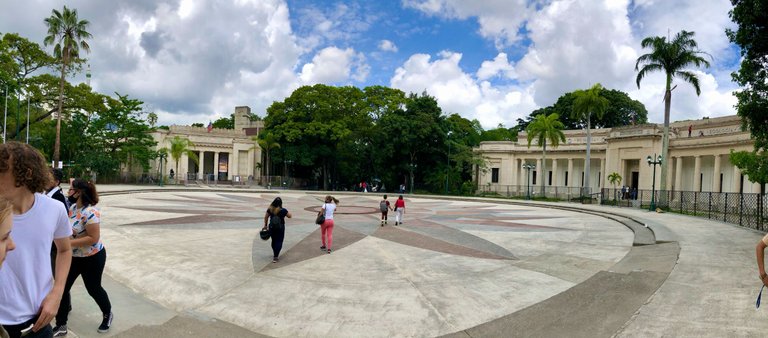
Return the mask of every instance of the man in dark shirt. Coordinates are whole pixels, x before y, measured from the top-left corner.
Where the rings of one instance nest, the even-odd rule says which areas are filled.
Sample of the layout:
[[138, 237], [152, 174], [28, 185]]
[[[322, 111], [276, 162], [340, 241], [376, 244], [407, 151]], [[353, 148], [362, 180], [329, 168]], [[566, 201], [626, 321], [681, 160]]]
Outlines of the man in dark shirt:
[[67, 210], [69, 206], [66, 198], [61, 188], [60, 189], [60, 184], [63, 178], [63, 173], [61, 169], [53, 168], [52, 171], [53, 181], [51, 185], [46, 192], [46, 195], [54, 199], [60, 201], [64, 205]]

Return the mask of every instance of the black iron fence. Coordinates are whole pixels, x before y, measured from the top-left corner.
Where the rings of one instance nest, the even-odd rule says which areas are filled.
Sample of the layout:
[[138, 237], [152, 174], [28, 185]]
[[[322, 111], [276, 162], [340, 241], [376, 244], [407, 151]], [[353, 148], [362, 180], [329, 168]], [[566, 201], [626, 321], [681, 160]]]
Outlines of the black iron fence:
[[579, 187], [547, 186], [542, 190], [540, 186], [512, 185], [488, 185], [480, 187], [479, 194], [493, 194], [512, 198], [553, 199], [584, 203], [597, 203], [622, 207], [642, 208], [650, 210], [657, 208], [667, 211], [722, 221], [760, 230], [768, 230], [768, 223], [765, 219], [764, 207], [768, 202], [767, 196], [760, 197], [758, 193], [725, 193], [682, 191], [660, 191], [604, 188], [594, 192], [590, 193]]

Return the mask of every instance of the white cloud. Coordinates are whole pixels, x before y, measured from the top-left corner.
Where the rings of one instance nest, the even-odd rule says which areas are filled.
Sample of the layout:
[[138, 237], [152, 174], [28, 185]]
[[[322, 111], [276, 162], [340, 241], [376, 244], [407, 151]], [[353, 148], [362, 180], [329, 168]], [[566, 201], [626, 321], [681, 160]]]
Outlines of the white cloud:
[[478, 81], [458, 67], [463, 54], [451, 52], [442, 52], [439, 59], [432, 61], [430, 55], [422, 54], [416, 54], [412, 56], [400, 67], [396, 70], [391, 82], [391, 86], [407, 92], [421, 93], [425, 89], [429, 95], [435, 96], [445, 114], [457, 113], [468, 119], [478, 119], [485, 128], [494, 128], [500, 123], [510, 127], [514, 125], [516, 120], [528, 114], [535, 106], [529, 88], [493, 86], [488, 81]]
[[480, 27], [478, 32], [482, 37], [493, 39], [498, 47], [504, 47], [516, 42], [521, 38], [519, 31], [532, 10], [527, 4], [527, 0], [503, 0], [481, 1], [449, 0], [402, 0], [404, 6], [417, 9], [425, 13], [446, 18], [465, 19], [476, 16]]
[[396, 52], [399, 50], [398, 49], [394, 42], [385, 39], [380, 41], [378, 46], [379, 50], [386, 52]]
[[316, 54], [310, 63], [304, 65], [299, 76], [301, 80], [304, 84], [309, 84], [324, 83], [328, 84], [344, 82], [351, 78], [361, 82], [368, 76], [369, 68], [362, 53], [357, 53], [353, 48], [341, 49], [334, 47], [327, 47]]
[[513, 65], [510, 64], [507, 58], [507, 53], [499, 53], [494, 60], [490, 61], [483, 61], [480, 68], [477, 73], [478, 79], [482, 80], [486, 80], [495, 76], [501, 74], [501, 76], [507, 79], [512, 79], [516, 78], [516, 74]]

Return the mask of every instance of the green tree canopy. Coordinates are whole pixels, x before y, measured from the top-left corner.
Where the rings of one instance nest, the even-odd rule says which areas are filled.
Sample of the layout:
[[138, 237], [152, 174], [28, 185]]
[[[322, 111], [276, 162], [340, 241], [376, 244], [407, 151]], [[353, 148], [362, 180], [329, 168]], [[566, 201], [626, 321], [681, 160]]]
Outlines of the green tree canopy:
[[[599, 95], [607, 99], [609, 103], [602, 117], [593, 117], [592, 124], [594, 128], [610, 128], [635, 124], [642, 124], [647, 123], [647, 110], [641, 102], [632, 99], [624, 92], [617, 90], [612, 90], [601, 88]], [[557, 113], [566, 130], [584, 129], [587, 123], [582, 119], [576, 119], [572, 118], [571, 113], [573, 110], [574, 92], [569, 92], [559, 97], [557, 101], [553, 105], [535, 110], [524, 119], [517, 119], [518, 125], [516, 130], [525, 130], [528, 124], [538, 115], [548, 115], [553, 113]]]
[[765, 150], [768, 146], [768, 93], [768, 24], [768, 2], [761, 0], [732, 0], [733, 8], [729, 13], [732, 20], [738, 27], [736, 31], [729, 29], [726, 32], [730, 40], [739, 46], [742, 59], [739, 70], [731, 74], [733, 80], [743, 88], [733, 93], [738, 98], [737, 113], [742, 119], [745, 129], [749, 130], [755, 141], [755, 148]]

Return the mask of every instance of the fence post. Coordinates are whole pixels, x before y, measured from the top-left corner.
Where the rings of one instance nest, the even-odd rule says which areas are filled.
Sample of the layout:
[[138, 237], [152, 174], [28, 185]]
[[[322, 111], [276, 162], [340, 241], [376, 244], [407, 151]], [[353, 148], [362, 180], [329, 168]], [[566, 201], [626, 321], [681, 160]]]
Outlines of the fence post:
[[725, 193], [725, 204], [723, 210], [723, 215], [724, 213], [723, 220], [725, 222], [727, 222], [727, 218], [728, 202], [728, 193]]
[[739, 219], [739, 223], [740, 227], [742, 225], [743, 211], [743, 207], [744, 193], [740, 193], [740, 204]]
[[682, 215], [683, 211], [683, 202], [684, 204], [683, 197], [684, 199], [683, 191], [680, 191], [680, 212]]
[[694, 216], [698, 215], [697, 214], [697, 202], [698, 192], [694, 192]]
[[712, 203], [712, 192], [709, 192], [708, 212], [708, 218], [711, 219]]

